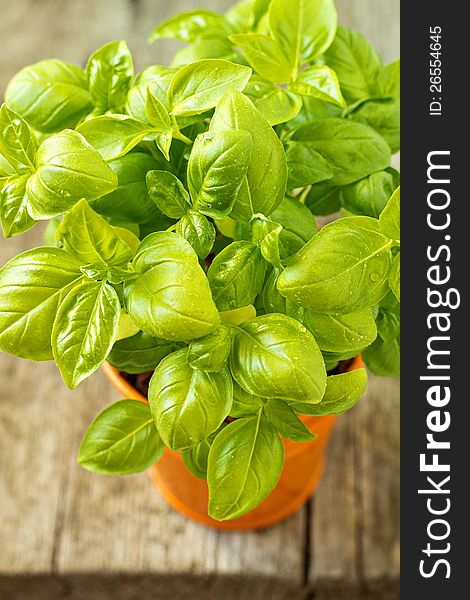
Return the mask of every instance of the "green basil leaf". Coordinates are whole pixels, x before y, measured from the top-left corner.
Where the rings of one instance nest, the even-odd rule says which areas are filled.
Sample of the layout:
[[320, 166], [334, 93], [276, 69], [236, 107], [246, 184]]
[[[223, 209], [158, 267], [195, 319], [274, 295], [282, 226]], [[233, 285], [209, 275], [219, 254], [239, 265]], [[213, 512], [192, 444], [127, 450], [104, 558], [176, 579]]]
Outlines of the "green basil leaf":
[[234, 378], [240, 386], [253, 395], [291, 401], [319, 402], [323, 396], [326, 383], [326, 373], [321, 352], [311, 333], [302, 325], [294, 319], [282, 314], [272, 314], [262, 316], [241, 325], [234, 331], [231, 359], [231, 371]]
[[79, 262], [65, 251], [57, 248], [44, 247], [30, 250], [13, 258], [0, 271], [0, 350], [30, 360], [52, 360], [51, 337], [52, 327], [59, 305], [71, 287], [83, 278]]
[[83, 281], [76, 286], [72, 287], [59, 306], [52, 330], [52, 347], [55, 360], [68, 387], [74, 389], [79, 383], [93, 374], [106, 359], [116, 339], [121, 307], [117, 293], [111, 286], [103, 282]]
[[129, 338], [139, 333], [139, 328], [135, 325], [130, 317], [123, 307], [121, 308], [118, 328], [116, 336], [116, 341], [118, 341]]
[[301, 99], [296, 95], [261, 78], [255, 76], [250, 79], [245, 89], [244, 93], [253, 103], [258, 110], [264, 117], [271, 126], [273, 126], [290, 121], [296, 117], [301, 109], [302, 105]]
[[351, 409], [363, 395], [367, 386], [367, 373], [365, 369], [361, 368], [353, 371], [328, 377], [325, 394], [322, 400], [319, 404], [313, 405], [298, 403], [291, 404], [291, 406], [296, 412], [313, 416], [339, 415]]
[[353, 214], [362, 215], [378, 218], [385, 207], [390, 197], [395, 189], [395, 183], [392, 174], [386, 171], [379, 171], [363, 179], [343, 187], [341, 190], [341, 197], [344, 208]]
[[125, 104], [128, 91], [132, 82], [134, 73], [132, 57], [125, 41], [116, 41], [106, 44], [91, 55], [87, 63], [86, 70], [90, 91], [95, 107], [102, 112], [111, 111], [119, 112]]
[[314, 217], [308, 208], [295, 198], [285, 197], [277, 209], [270, 215], [270, 219], [283, 227], [279, 237], [279, 245], [281, 258], [291, 257], [315, 235], [317, 231], [317, 225]]
[[246, 241], [239, 241], [229, 245], [216, 256], [207, 273], [207, 277], [211, 288], [214, 301], [220, 312], [253, 304], [254, 300], [261, 290], [263, 285], [266, 271], [266, 264], [257, 245]]
[[0, 110], [0, 152], [17, 173], [21, 174], [25, 172], [29, 173], [35, 170], [35, 158], [38, 146], [36, 137], [26, 122], [18, 115], [9, 109], [6, 104], [3, 104]]
[[400, 301], [400, 252], [395, 257], [393, 261], [392, 268], [389, 275], [389, 279], [388, 279], [390, 287], [398, 300]]
[[381, 60], [369, 41], [363, 34], [352, 31], [344, 27], [338, 27], [335, 39], [325, 54], [325, 61], [337, 74], [343, 94], [348, 103], [351, 104], [358, 100], [365, 99], [375, 95], [374, 85], [379, 72], [382, 66]]
[[222, 323], [218, 329], [204, 337], [191, 342], [188, 353], [188, 361], [192, 368], [199, 369], [208, 372], [220, 372], [225, 365], [229, 356], [231, 348], [231, 328], [226, 324]]
[[232, 217], [238, 220], [249, 222], [253, 214], [261, 213], [267, 216], [276, 209], [284, 196], [287, 180], [287, 167], [284, 149], [275, 132], [249, 99], [242, 94], [226, 94], [218, 105], [210, 125], [210, 131], [214, 133], [230, 130], [246, 131], [252, 135], [253, 141], [252, 155], [257, 160], [252, 160], [249, 166], [245, 182], [243, 183], [232, 211]]
[[227, 311], [221, 311], [220, 316], [226, 321], [232, 324], [237, 325], [243, 323], [256, 317], [256, 308], [252, 305], [248, 305], [240, 308]]
[[72, 128], [92, 109], [92, 101], [87, 82], [83, 69], [73, 64], [58, 60], [51, 59], [41, 61], [20, 70], [9, 83], [5, 93], [5, 101], [9, 107], [23, 118], [38, 131], [49, 133], [66, 128]]
[[229, 415], [234, 418], [239, 418], [258, 414], [263, 406], [263, 401], [258, 397], [250, 394], [234, 381], [233, 394], [233, 404]]
[[253, 242], [258, 243], [263, 257], [266, 261], [278, 268], [281, 268], [280, 245], [280, 235], [282, 231], [282, 226], [268, 219], [262, 215], [256, 215], [253, 220], [252, 224], [253, 232]]
[[288, 404], [280, 400], [270, 399], [263, 405], [263, 412], [265, 416], [272, 424], [275, 428], [284, 438], [297, 442], [306, 442], [314, 439], [318, 436], [311, 432]]
[[204, 37], [197, 40], [190, 45], [182, 48], [176, 52], [171, 63], [171, 67], [179, 67], [190, 64], [203, 59], [222, 59], [233, 62], [236, 62], [239, 57], [233, 46], [228, 39], [218, 37], [208, 38]]
[[184, 464], [192, 474], [201, 479], [207, 479], [207, 469], [208, 457], [211, 446], [216, 436], [226, 424], [224, 422], [219, 429], [197, 445], [189, 450], [182, 452], [182, 456]]
[[268, 12], [271, 0], [254, 0], [251, 2], [252, 6], [252, 11], [253, 27], [257, 27], [261, 20], [266, 14]]
[[152, 43], [157, 40], [162, 39], [174, 39], [186, 42], [193, 42], [201, 38], [220, 36], [225, 36], [229, 34], [232, 29], [226, 19], [221, 14], [209, 10], [199, 9], [180, 13], [159, 24], [153, 29], [148, 41]]
[[208, 373], [191, 367], [187, 360], [188, 349], [182, 349], [163, 359], [156, 369], [150, 382], [149, 393], [150, 407], [159, 432], [166, 445], [175, 451], [184, 451], [197, 445], [219, 428], [229, 413], [233, 397], [232, 379], [228, 370], [224, 369], [217, 373]]
[[148, 404], [135, 400], [121, 400], [106, 408], [98, 414], [88, 429], [81, 444], [78, 456], [78, 463], [83, 467], [95, 473], [123, 475], [144, 471], [157, 461], [162, 455], [164, 447], [156, 429]]
[[296, 117], [285, 125], [291, 131], [295, 130], [304, 125], [316, 120], [335, 117], [342, 118], [343, 109], [337, 105], [309, 96], [301, 96], [302, 108]]
[[28, 211], [32, 217], [39, 220], [46, 219], [65, 213], [81, 198], [91, 201], [113, 191], [117, 185], [117, 177], [98, 153], [86, 141], [84, 137], [75, 131], [65, 130], [46, 139], [39, 147], [36, 158], [37, 171], [29, 178], [27, 185], [27, 191], [29, 202]]
[[303, 318], [303, 322], [305, 325], [314, 336], [321, 350], [335, 353], [358, 352], [373, 342], [376, 338], [377, 334], [377, 330], [372, 310], [368, 307], [348, 314], [338, 315], [331, 315], [314, 313], [311, 311], [305, 311]]
[[147, 118], [146, 110], [147, 90], [149, 90], [152, 96], [157, 98], [167, 110], [169, 109], [168, 96], [168, 90], [172, 79], [177, 70], [176, 68], [166, 67], [158, 65], [154, 65], [143, 70], [136, 78], [134, 86], [129, 89], [125, 109], [126, 113], [137, 120], [145, 122]]
[[279, 436], [269, 421], [263, 417], [261, 411], [259, 415], [236, 420], [223, 429], [215, 438], [209, 452], [207, 477], [209, 489], [209, 498], [208, 513], [213, 519], [224, 520], [232, 519], [247, 513], [261, 502], [272, 490], [280, 478], [284, 457], [284, 448]]
[[345, 108], [346, 104], [341, 92], [340, 86], [335, 71], [324, 65], [314, 65], [300, 72], [298, 79], [289, 86], [289, 89], [298, 94], [304, 96], [310, 96]]
[[161, 211], [168, 216], [174, 219], [178, 219], [185, 216], [190, 207], [190, 198], [188, 193], [179, 179], [170, 172], [166, 171], [153, 170], [148, 172], [146, 178], [148, 190], [150, 198]]
[[350, 119], [369, 126], [379, 133], [386, 141], [392, 153], [397, 153], [400, 149], [400, 98], [387, 98], [385, 99], [374, 99], [363, 102], [348, 115]]
[[126, 307], [132, 319], [143, 331], [157, 338], [179, 341], [188, 341], [204, 336], [216, 329], [220, 322], [219, 314], [214, 304], [206, 275], [200, 266], [197, 255], [189, 243], [180, 236], [167, 232], [158, 232], [150, 235], [142, 242], [133, 263], [135, 268], [140, 274], [137, 279], [125, 283], [124, 292]]
[[86, 121], [79, 126], [77, 130], [88, 142], [92, 146], [97, 150], [106, 161], [114, 160], [126, 154], [136, 146], [147, 136], [156, 132], [155, 128], [145, 123], [124, 115], [120, 115], [116, 114], [111, 116], [99, 116]]
[[342, 192], [343, 188], [327, 180], [314, 185], [305, 198], [305, 204], [311, 211], [314, 215], [323, 216], [327, 216], [340, 211], [342, 204]]
[[253, 26], [253, 19], [254, 15], [253, 13], [254, 7], [253, 0], [238, 0], [225, 14], [226, 19], [233, 27], [235, 31], [245, 32], [250, 30]]
[[289, 175], [288, 178], [287, 188], [290, 190], [303, 187], [333, 178], [333, 171], [329, 163], [320, 153], [313, 149], [310, 145], [299, 142], [290, 142], [287, 148], [286, 155]]
[[229, 215], [234, 205], [241, 187], [245, 181], [252, 154], [253, 140], [252, 135], [245, 131], [224, 131], [217, 133], [204, 133], [197, 137], [190, 156], [188, 166], [188, 186], [192, 199], [194, 207], [202, 213], [212, 217], [219, 218]]
[[15, 171], [10, 164], [2, 154], [0, 152], [0, 186], [1, 186], [4, 179], [16, 174]]
[[189, 116], [202, 113], [216, 106], [224, 95], [228, 92], [242, 91], [250, 78], [252, 71], [247, 67], [218, 59], [205, 59], [183, 67], [174, 76], [169, 88], [168, 95], [173, 115]]
[[282, 84], [290, 81], [291, 75], [291, 66], [274, 39], [266, 35], [255, 33], [247, 33], [243, 34], [237, 34], [230, 36], [230, 40], [236, 45], [240, 47], [249, 63], [257, 73], [269, 81]]
[[282, 295], [315, 312], [331, 314], [346, 314], [376, 304], [388, 291], [387, 280], [392, 261], [391, 248], [392, 242], [380, 233], [377, 220], [367, 217], [350, 217], [328, 224], [305, 246], [297, 253], [278, 279], [278, 288]]
[[388, 237], [394, 240], [400, 241], [400, 188], [397, 188], [390, 198], [388, 203], [379, 218], [379, 224], [381, 232]]
[[133, 253], [127, 244], [123, 242], [112, 226], [102, 217], [92, 210], [85, 200], [81, 200], [67, 213], [57, 230], [56, 236], [66, 250], [72, 254], [83, 264], [105, 269], [109, 266], [125, 266], [133, 258]]
[[299, 70], [303, 64], [312, 60], [325, 52], [334, 39], [336, 28], [337, 16], [333, 0], [292, 0], [288, 3], [283, 0], [272, 0], [269, 12], [269, 24], [271, 33], [291, 65], [292, 78], [296, 77]]
[[[92, 209], [114, 222], [127, 222], [140, 224], [147, 223], [155, 223], [165, 218], [149, 197], [146, 180], [147, 173], [158, 166], [155, 160], [150, 156], [142, 152], [132, 152], [108, 163], [109, 166], [117, 176], [118, 182], [117, 188], [112, 192], [90, 203]], [[170, 222], [162, 227], [164, 229], [169, 226]]]
[[211, 252], [215, 242], [216, 234], [214, 226], [204, 215], [194, 210], [189, 210], [187, 214], [181, 218], [175, 227], [176, 233], [181, 236], [189, 242], [197, 254], [201, 259], [205, 259]]
[[389, 343], [393, 342], [400, 334], [400, 305], [393, 292], [390, 292], [380, 303], [378, 307], [378, 312], [376, 317], [376, 321], [378, 334], [384, 342]]
[[377, 340], [362, 353], [363, 358], [369, 370], [376, 375], [383, 376], [387, 376], [400, 377], [400, 339], [399, 337], [392, 341], [387, 343], [378, 336]]
[[375, 93], [382, 97], [400, 97], [400, 58], [379, 69], [375, 83]]
[[148, 122], [154, 127], [162, 133], [169, 133], [173, 131], [173, 124], [167, 109], [157, 96], [152, 94], [150, 87], [147, 87], [145, 111]]
[[3, 186], [0, 182], [0, 220], [5, 237], [10, 237], [24, 232], [31, 228], [35, 223], [28, 213], [28, 198], [26, 192], [26, 186], [29, 175], [13, 176], [7, 179]]
[[164, 357], [174, 352], [178, 348], [175, 343], [155, 338], [143, 332], [139, 332], [131, 337], [119, 340], [114, 345], [107, 359], [110, 364], [115, 368], [123, 372], [131, 374], [136, 374], [143, 373], [154, 370]]
[[343, 119], [327, 119], [314, 121], [296, 130], [291, 136], [290, 141], [299, 142], [322, 155], [329, 164], [333, 171], [332, 183], [339, 185], [345, 185], [362, 178], [376, 171], [380, 171], [388, 167], [390, 160], [390, 151], [384, 139], [372, 129], [366, 125]]

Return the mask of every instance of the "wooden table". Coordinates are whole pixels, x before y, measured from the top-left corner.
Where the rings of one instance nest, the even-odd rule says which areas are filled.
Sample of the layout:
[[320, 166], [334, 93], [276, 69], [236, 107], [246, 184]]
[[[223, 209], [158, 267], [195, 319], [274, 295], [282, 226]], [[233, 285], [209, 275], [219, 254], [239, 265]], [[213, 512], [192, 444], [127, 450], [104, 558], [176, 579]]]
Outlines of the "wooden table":
[[[75, 457], [82, 434], [97, 411], [119, 397], [100, 372], [73, 393], [66, 389], [52, 363], [33, 364], [1, 354], [0, 359], [0, 600], [126, 599], [191, 600], [364, 599], [385, 600], [398, 598], [399, 548], [399, 418], [398, 381], [372, 377], [367, 394], [351, 413], [339, 419], [330, 450], [327, 472], [315, 498], [289, 520], [266, 531], [254, 533], [224, 533], [213, 531], [188, 521], [168, 508], [152, 487], [145, 474], [123, 478], [95, 476], [76, 466]], [[0, 92], [14, 72], [23, 65], [52, 56], [83, 63], [92, 50], [111, 39], [127, 38], [139, 68], [154, 63], [165, 63], [174, 44], [146, 45], [146, 36], [153, 24], [173, 12], [197, 6], [224, 10], [231, 2], [225, 0], [0, 0]], [[369, 34], [387, 61], [398, 55], [398, 0], [337, 0], [342, 23]], [[26, 248], [42, 243], [39, 229], [9, 241], [0, 240], [0, 264]]]

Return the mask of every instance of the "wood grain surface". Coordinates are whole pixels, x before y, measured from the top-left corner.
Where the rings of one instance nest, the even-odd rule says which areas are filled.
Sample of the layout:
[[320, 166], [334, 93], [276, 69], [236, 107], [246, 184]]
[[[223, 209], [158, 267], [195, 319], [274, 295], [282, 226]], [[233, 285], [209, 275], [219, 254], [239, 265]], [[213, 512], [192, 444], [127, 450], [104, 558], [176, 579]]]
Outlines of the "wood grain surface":
[[[0, 354], [0, 600], [155, 599], [289, 600], [398, 599], [399, 562], [399, 388], [397, 380], [372, 377], [367, 393], [356, 408], [339, 420], [329, 452], [328, 468], [320, 488], [308, 505], [282, 524], [262, 532], [242, 533], [217, 532], [192, 523], [170, 510], [154, 490], [145, 474], [123, 478], [97, 476], [80, 469], [74, 460], [82, 434], [97, 411], [119, 397], [100, 372], [73, 392], [67, 390], [53, 364], [36, 364]], [[138, 69], [153, 63], [166, 63], [176, 46], [171, 41], [148, 46], [145, 38], [155, 23], [177, 11], [197, 7], [224, 10], [232, 3], [228, 0], [0, 0], [0, 97], [9, 78], [22, 66], [50, 56], [81, 63], [100, 45], [112, 39], [127, 39]], [[368, 34], [387, 62], [399, 54], [399, 0], [337, 0], [341, 23]], [[0, 265], [19, 252], [41, 243], [41, 226], [26, 234], [8, 241], [0, 238]]]

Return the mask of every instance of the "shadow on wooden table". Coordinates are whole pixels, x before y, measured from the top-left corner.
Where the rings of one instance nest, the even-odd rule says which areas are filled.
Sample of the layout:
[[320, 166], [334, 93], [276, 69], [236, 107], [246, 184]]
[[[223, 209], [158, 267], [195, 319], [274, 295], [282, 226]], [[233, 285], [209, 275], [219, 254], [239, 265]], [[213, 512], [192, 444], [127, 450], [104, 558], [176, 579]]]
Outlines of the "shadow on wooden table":
[[79, 574], [65, 577], [51, 576], [0, 576], [0, 600], [87, 600], [287, 600], [399, 600], [399, 581], [368, 582], [367, 587], [360, 588], [348, 586], [332, 585], [327, 583], [312, 587], [299, 587], [271, 578], [238, 576], [234, 577], [189, 575], [184, 573], [157, 576], [151, 575], [139, 575], [133, 576], [123, 575], [101, 576], [93, 574]]

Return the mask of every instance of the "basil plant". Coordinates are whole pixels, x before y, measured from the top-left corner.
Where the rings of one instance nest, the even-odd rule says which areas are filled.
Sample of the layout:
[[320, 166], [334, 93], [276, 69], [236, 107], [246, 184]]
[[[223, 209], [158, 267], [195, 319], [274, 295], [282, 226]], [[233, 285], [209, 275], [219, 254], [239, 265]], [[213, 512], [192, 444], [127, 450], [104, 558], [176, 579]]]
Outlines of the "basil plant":
[[[399, 62], [384, 65], [365, 36], [338, 26], [333, 0], [244, 0], [223, 15], [203, 9], [180, 14], [154, 28], [150, 39], [173, 38], [187, 43], [170, 66], [153, 65], [136, 74], [126, 42], [112, 42], [94, 52], [85, 68], [59, 60], [45, 60], [21, 69], [9, 83], [0, 112], [0, 218], [5, 238], [18, 235], [46, 220], [45, 244], [15, 257], [0, 270], [0, 350], [25, 359], [56, 362], [66, 384], [73, 389], [108, 360], [118, 371], [133, 375], [152, 371], [147, 404], [129, 399], [111, 405], [98, 415], [86, 434], [79, 452], [79, 464], [98, 473], [127, 474], [144, 470], [158, 460], [165, 446], [180, 453], [192, 473], [209, 481], [209, 514], [219, 520], [236, 518], [257, 506], [277, 484], [283, 465], [283, 437], [300, 443], [315, 438], [299, 416], [341, 414], [355, 404], [366, 388], [366, 371], [343, 372], [335, 367], [361, 353], [370, 370], [381, 375], [398, 375], [400, 286], [399, 175], [390, 165], [391, 155], [399, 149]], [[319, 229], [315, 217], [336, 214], [342, 217]]]

